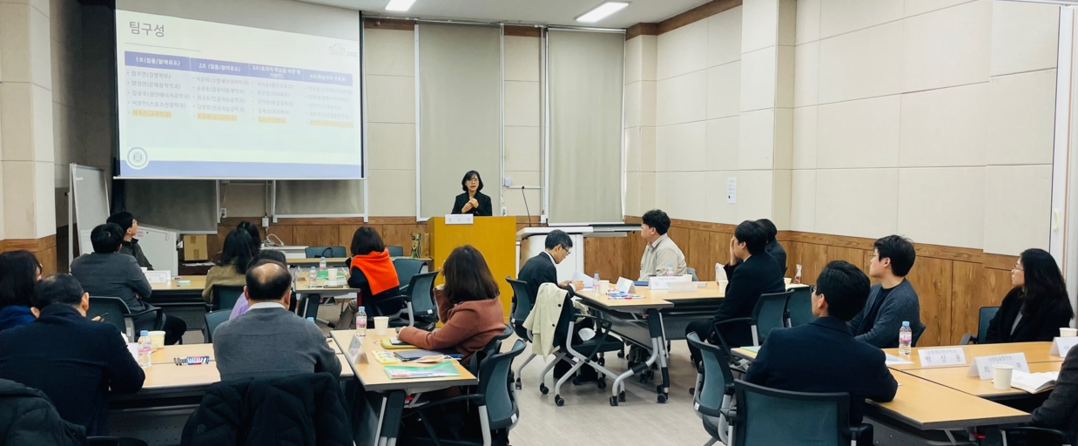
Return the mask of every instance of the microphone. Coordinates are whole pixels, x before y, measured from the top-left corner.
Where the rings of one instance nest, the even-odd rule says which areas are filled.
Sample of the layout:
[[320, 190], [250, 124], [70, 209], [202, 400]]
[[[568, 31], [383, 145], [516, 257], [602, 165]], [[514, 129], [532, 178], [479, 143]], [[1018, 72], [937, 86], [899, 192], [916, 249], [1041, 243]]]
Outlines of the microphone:
[[528, 227], [532, 227], [532, 223], [530, 211], [528, 204], [526, 199], [525, 188], [526, 187], [522, 186], [520, 188], [525, 207], [526, 207], [526, 211], [528, 219]]

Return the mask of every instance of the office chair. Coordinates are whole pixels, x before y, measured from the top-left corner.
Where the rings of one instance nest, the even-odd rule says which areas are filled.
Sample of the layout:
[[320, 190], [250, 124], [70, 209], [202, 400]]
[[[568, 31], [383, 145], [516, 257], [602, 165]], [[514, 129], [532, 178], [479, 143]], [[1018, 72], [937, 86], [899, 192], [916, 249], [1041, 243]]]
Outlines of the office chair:
[[483, 348], [472, 355], [466, 368], [476, 376], [485, 360], [500, 352], [504, 340], [511, 336], [514, 332], [511, 326], [506, 325], [504, 331], [491, 339]]
[[849, 415], [850, 397], [848, 393], [808, 393], [777, 390], [738, 380], [734, 383], [737, 408], [722, 411], [730, 422], [728, 446], [773, 445], [795, 446], [848, 444], [855, 446], [859, 443], [872, 445], [872, 426], [868, 424], [850, 426]]
[[[554, 337], [555, 357], [540, 374], [540, 392], [545, 395], [550, 391], [545, 384], [545, 376], [561, 361], [568, 361], [573, 366], [554, 384], [555, 402], [558, 407], [565, 405], [560, 393], [561, 386], [568, 380], [573, 377], [580, 368], [587, 364], [598, 373], [597, 387], [603, 390], [606, 386], [604, 378], [609, 377], [616, 380], [618, 376], [605, 367], [605, 360], [596, 356], [602, 353], [620, 351], [624, 348], [624, 342], [620, 339], [610, 335], [611, 322], [593, 316], [579, 314], [573, 306], [570, 296], [566, 295], [557, 324]], [[576, 332], [577, 319], [591, 319], [595, 326], [595, 335], [589, 340], [574, 344], [572, 334]], [[624, 383], [621, 389], [613, 389], [610, 399], [611, 406], [617, 406], [619, 399], [624, 401]]]
[[805, 286], [791, 289], [792, 293], [789, 298], [786, 305], [787, 323], [787, 327], [794, 327], [807, 324], [816, 318], [812, 313], [811, 302], [811, 294], [810, 287]]
[[212, 343], [213, 335], [215, 331], [220, 325], [228, 320], [231, 314], [231, 309], [221, 309], [223, 310], [212, 311], [205, 314], [205, 327], [203, 332], [205, 343]]
[[389, 257], [400, 257], [404, 256], [404, 250], [402, 246], [387, 246]]
[[[400, 295], [383, 300], [379, 303], [379, 307], [387, 308], [395, 303], [399, 304], [404, 309], [393, 315], [387, 315], [391, 317], [389, 322], [391, 327], [399, 327], [410, 326], [428, 330], [432, 330], [439, 320], [438, 307], [433, 295], [434, 281], [438, 272], [413, 275], [408, 286], [408, 292]], [[375, 314], [368, 310], [368, 314]]]
[[780, 293], [769, 293], [760, 295], [750, 317], [736, 318], [721, 321], [714, 324], [714, 329], [728, 355], [731, 347], [723, 337], [719, 327], [729, 324], [741, 322], [750, 322], [753, 341], [753, 347], [762, 345], [770, 331], [775, 328], [784, 328], [786, 321], [785, 313], [787, 301], [794, 291], [788, 290]]
[[152, 328], [157, 329], [163, 327], [164, 317], [162, 309], [154, 307], [134, 314], [123, 299], [117, 297], [91, 296], [89, 300], [89, 306], [86, 317], [92, 319], [99, 316], [106, 322], [116, 326], [122, 333], [126, 333], [129, 342], [136, 342], [138, 333], [135, 329], [134, 320], [148, 314], [155, 314], [155, 319]]
[[347, 253], [345, 247], [341, 246], [320, 246], [318, 247], [309, 247], [305, 248], [305, 254], [306, 258], [319, 258], [323, 257], [338, 258], [342, 258], [347, 257]]
[[[513, 293], [511, 308], [511, 324], [519, 338], [529, 344], [532, 342], [531, 335], [523, 326], [534, 305], [534, 299], [529, 293], [525, 282], [511, 279], [507, 275], [506, 280], [511, 286]], [[537, 356], [533, 352], [528, 354], [527, 358], [519, 365], [514, 373], [516, 377], [515, 386], [516, 389], [522, 389], [521, 377], [523, 368], [532, 360]]]
[[976, 336], [967, 333], [962, 336], [960, 343], [960, 345], [978, 344], [984, 341], [987, 336], [987, 331], [991, 321], [995, 316], [999, 308], [998, 306], [987, 306], [979, 308], [978, 327], [978, 331]]
[[694, 281], [699, 281], [698, 276], [696, 271], [695, 268], [690, 267], [686, 267], [686, 274], [692, 275], [691, 276], [691, 280]]
[[213, 285], [211, 290], [212, 296], [210, 307], [210, 311], [229, 310], [233, 308], [238, 300], [244, 294], [244, 286], [240, 285]]
[[705, 429], [712, 438], [703, 446], [711, 446], [717, 442], [727, 444], [728, 432], [728, 423], [722, 411], [731, 409], [734, 393], [734, 380], [729, 365], [729, 359], [722, 349], [716, 346], [702, 342], [696, 333], [688, 333], [686, 337], [687, 342], [699, 349], [704, 369], [702, 373], [698, 371], [693, 403], [697, 415], [701, 417]]
[[407, 258], [397, 258], [392, 260], [400, 285], [400, 294], [407, 294], [410, 282], [412, 277], [420, 273], [425, 264], [426, 263], [420, 260]]

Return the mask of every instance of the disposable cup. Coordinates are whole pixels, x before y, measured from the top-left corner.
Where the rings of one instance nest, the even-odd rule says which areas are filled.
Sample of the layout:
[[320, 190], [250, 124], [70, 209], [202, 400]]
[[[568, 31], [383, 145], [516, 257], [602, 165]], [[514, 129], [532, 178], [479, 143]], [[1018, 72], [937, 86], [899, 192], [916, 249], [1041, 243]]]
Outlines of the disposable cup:
[[389, 318], [385, 316], [379, 316], [374, 318], [375, 331], [376, 335], [385, 335], [388, 331]]
[[1060, 329], [1060, 337], [1073, 337], [1078, 336], [1078, 329], [1074, 328], [1062, 327]]
[[165, 336], [165, 331], [150, 331], [149, 333], [151, 344], [153, 350], [157, 350], [163, 348], [164, 344]]
[[1013, 366], [1008, 364], [993, 364], [992, 367], [994, 388], [1000, 390], [1006, 390], [1011, 388], [1011, 382], [1012, 378]]

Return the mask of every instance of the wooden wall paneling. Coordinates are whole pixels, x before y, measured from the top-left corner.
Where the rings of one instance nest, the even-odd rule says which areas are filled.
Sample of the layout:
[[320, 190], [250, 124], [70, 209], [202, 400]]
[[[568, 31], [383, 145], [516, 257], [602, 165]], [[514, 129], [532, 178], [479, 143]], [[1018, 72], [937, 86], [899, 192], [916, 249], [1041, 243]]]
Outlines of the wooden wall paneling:
[[985, 267], [982, 272], [984, 276], [982, 294], [983, 295], [982, 306], [996, 306], [1000, 305], [1004, 297], [1013, 287], [1011, 280], [1011, 271], [989, 268]]
[[[339, 244], [345, 247], [351, 257], [352, 253], [350, 248], [352, 238], [355, 232], [362, 225], [348, 224], [337, 225]], [[383, 234], [381, 228], [374, 228], [373, 225], [369, 225], [383, 238], [383, 242], [389, 245], [390, 243], [385, 240], [385, 234]]]
[[621, 255], [622, 262], [620, 272], [616, 277], [623, 277], [635, 280], [639, 278], [640, 266], [640, 261], [646, 246], [645, 242], [640, 236], [639, 231], [628, 234], [624, 239], [618, 239], [623, 241], [624, 246], [626, 246]]
[[[714, 270], [714, 263], [720, 263], [725, 264], [729, 262], [729, 244], [732, 237], [732, 233], [720, 232], [713, 232], [711, 237], [710, 254], [710, 259], [711, 269]], [[711, 275], [714, 275], [713, 270]]]
[[416, 224], [412, 224], [392, 225], [384, 225], [381, 233], [384, 243], [388, 246], [398, 246], [407, 247], [410, 251], [411, 241], [411, 237], [414, 232], [425, 232], [425, 226], [417, 230]]
[[273, 234], [283, 242], [286, 246], [294, 244], [293, 226], [277, 224], [271, 224], [269, 228], [264, 231], [263, 238], [265, 239], [269, 234]]
[[930, 258], [918, 258], [907, 277], [919, 297], [921, 319], [926, 326], [925, 331], [918, 342], [918, 346], [935, 346], [952, 344], [951, 340], [953, 261]]
[[826, 260], [820, 267], [820, 272], [825, 267], [827, 263], [837, 260], [844, 260], [860, 268], [864, 267], [864, 252], [862, 249], [842, 247], [832, 246], [828, 246], [826, 252]]
[[322, 246], [341, 246], [338, 242], [339, 232], [338, 225], [304, 225], [304, 226], [294, 226], [294, 244], [313, 247]]
[[803, 267], [803, 271], [802, 282], [806, 284], [815, 284], [817, 278], [822, 270], [829, 261], [828, 252], [828, 247], [824, 245], [820, 245], [809, 243], [803, 243], [801, 246], [801, 260]]
[[711, 255], [712, 236], [716, 234], [711, 232], [699, 230], [692, 230], [690, 233], [690, 247], [691, 256], [687, 254], [686, 259], [688, 266], [695, 269], [699, 280], [704, 281], [709, 281], [714, 280], [714, 261]]
[[952, 270], [951, 338], [945, 340], [949, 344], [957, 344], [961, 339], [962, 335], [967, 333], [976, 334], [978, 329], [978, 313], [980, 307], [988, 305], [983, 283], [984, 279], [983, 265], [979, 263], [956, 261], [952, 261]]
[[586, 237], [584, 245], [584, 262], [590, 269], [584, 273], [590, 276], [597, 272], [606, 280], [614, 280], [618, 277], [624, 277], [636, 279], [636, 273], [626, 277], [622, 271], [622, 252], [624, 248], [623, 238], [597, 237]]

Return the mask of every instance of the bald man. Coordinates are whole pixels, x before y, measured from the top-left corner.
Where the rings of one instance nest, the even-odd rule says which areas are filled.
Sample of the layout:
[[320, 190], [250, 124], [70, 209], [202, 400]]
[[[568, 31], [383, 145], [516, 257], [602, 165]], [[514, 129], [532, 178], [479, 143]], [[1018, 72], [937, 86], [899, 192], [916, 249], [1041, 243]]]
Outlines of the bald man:
[[325, 372], [339, 377], [341, 367], [334, 350], [330, 348], [324, 335], [318, 327], [288, 310], [291, 297], [291, 277], [285, 265], [271, 260], [261, 260], [247, 270], [245, 291], [250, 307], [244, 317], [227, 322], [218, 327], [213, 336], [213, 343], [216, 362], [222, 381], [246, 378], [282, 377], [295, 374]]

